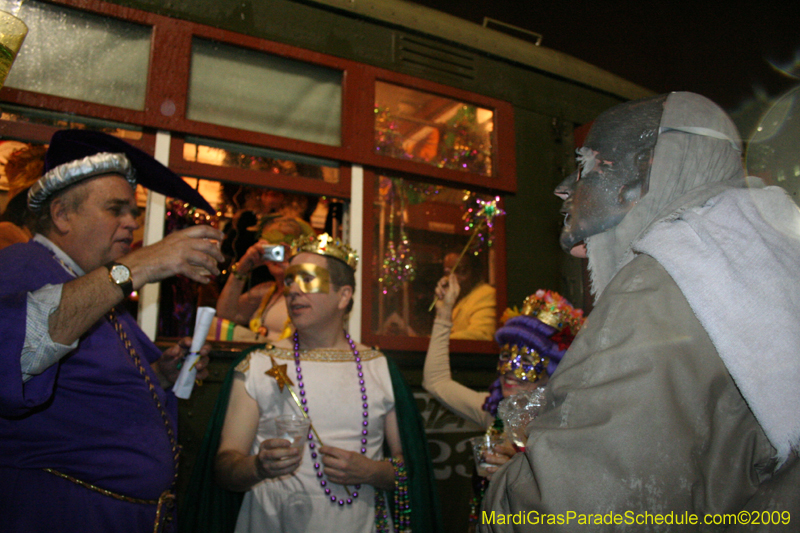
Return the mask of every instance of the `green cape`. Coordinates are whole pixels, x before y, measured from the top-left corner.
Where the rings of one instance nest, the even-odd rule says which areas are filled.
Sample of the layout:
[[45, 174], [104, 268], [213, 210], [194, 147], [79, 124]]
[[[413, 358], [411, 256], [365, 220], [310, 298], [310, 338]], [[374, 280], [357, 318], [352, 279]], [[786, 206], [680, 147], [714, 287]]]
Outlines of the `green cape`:
[[[228, 533], [234, 530], [244, 493], [231, 492], [218, 486], [213, 480], [213, 468], [236, 366], [252, 351], [266, 347], [258, 345], [244, 351], [230, 367], [219, 394], [195, 464], [184, 500], [179, 510], [179, 533]], [[404, 457], [409, 477], [409, 497], [411, 505], [411, 526], [414, 533], [437, 533], [443, 531], [438, 495], [423, 420], [418, 411], [410, 388], [393, 360], [387, 356], [387, 361], [395, 397], [395, 404]], [[393, 503], [391, 496], [388, 502]]]

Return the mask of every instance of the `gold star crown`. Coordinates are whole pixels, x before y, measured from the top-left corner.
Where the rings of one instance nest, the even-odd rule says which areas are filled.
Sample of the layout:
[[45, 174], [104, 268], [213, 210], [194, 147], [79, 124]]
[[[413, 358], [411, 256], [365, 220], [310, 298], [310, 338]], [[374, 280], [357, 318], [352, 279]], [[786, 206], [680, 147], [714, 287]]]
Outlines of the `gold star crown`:
[[311, 235], [297, 239], [292, 244], [291, 251], [291, 255], [294, 256], [302, 252], [314, 253], [314, 254], [332, 257], [345, 263], [355, 271], [359, 260], [357, 253], [351, 248], [340, 240], [332, 237], [326, 233], [318, 235]]

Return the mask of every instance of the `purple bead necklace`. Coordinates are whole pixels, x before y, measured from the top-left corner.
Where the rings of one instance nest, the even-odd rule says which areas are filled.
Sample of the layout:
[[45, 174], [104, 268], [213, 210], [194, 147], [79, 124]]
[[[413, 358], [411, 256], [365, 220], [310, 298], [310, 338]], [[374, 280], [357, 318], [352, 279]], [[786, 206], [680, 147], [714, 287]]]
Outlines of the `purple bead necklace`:
[[[359, 353], [354, 342], [347, 331], [343, 332], [351, 348], [357, 368], [363, 409], [362, 434], [361, 442], [362, 446], [360, 450], [362, 454], [366, 454], [366, 449], [368, 430], [368, 405], [363, 370]], [[351, 505], [353, 500], [358, 497], [358, 492], [353, 492], [347, 499], [341, 499], [332, 494], [321, 470], [321, 466], [317, 459], [316, 445], [313, 432], [309, 432], [308, 437], [311, 456], [314, 461], [313, 466], [325, 494], [329, 496], [331, 501], [341, 506], [345, 504]], [[300, 349], [299, 336], [296, 331], [293, 338], [294, 344], [294, 359], [300, 397], [303, 411], [308, 415], [309, 411], [305, 395], [300, 358]], [[355, 485], [355, 490], [360, 490], [360, 485]]]

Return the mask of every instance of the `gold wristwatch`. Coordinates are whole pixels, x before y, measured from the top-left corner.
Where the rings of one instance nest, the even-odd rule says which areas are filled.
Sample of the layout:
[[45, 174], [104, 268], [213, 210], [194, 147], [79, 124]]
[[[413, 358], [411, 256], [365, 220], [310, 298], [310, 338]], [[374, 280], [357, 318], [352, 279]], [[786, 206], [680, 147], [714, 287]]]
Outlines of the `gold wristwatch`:
[[123, 291], [123, 296], [128, 297], [133, 291], [133, 284], [130, 269], [126, 266], [113, 261], [104, 266], [109, 270], [109, 280]]

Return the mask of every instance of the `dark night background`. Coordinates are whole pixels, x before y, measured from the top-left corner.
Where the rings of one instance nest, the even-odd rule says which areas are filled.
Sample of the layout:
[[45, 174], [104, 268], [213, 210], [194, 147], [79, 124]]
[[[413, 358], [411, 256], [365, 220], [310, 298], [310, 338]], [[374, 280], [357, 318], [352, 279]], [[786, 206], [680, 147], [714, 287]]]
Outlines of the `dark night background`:
[[[712, 99], [732, 114], [742, 113], [753, 104], [778, 96], [798, 84], [800, 56], [800, 2], [783, 0], [779, 1], [725, 2], [697, 0], [693, 2], [660, 1], [656, 2], [623, 0], [607, 2], [511, 0], [420, 0], [415, 2], [481, 25], [484, 16], [517, 26], [543, 35], [542, 46], [569, 54], [656, 92], [685, 90], [699, 93]], [[794, 78], [781, 73], [773, 65], [794, 73]]]

